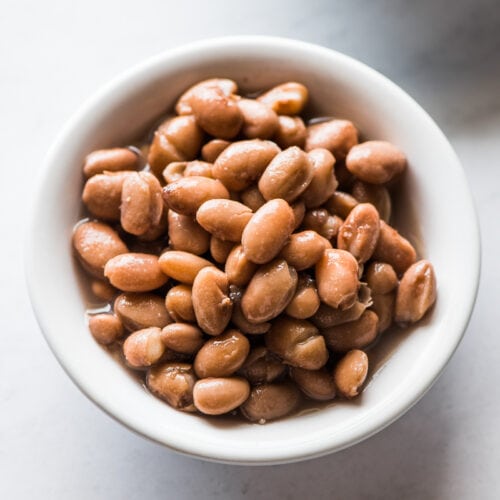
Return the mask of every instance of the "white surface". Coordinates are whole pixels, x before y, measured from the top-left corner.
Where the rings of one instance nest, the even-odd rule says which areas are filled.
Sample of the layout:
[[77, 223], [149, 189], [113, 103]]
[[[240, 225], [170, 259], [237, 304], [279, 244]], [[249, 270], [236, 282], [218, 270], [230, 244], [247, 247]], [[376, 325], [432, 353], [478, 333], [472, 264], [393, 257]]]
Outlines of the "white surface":
[[[463, 334], [475, 296], [479, 270], [479, 248], [477, 222], [465, 177], [455, 154], [441, 132], [417, 104], [395, 85], [366, 66], [336, 52], [314, 45], [272, 37], [224, 37], [195, 43], [162, 54], [131, 70], [93, 97], [75, 116], [51, 149], [43, 168], [43, 177], [36, 189], [34, 208], [36, 215], [29, 228], [26, 269], [30, 294], [37, 317], [53, 351], [71, 377], [94, 402], [126, 425], [147, 437], [193, 456], [245, 464], [274, 464], [321, 456], [329, 451], [342, 449], [373, 434], [400, 416], [428, 389], [451, 356]], [[245, 90], [250, 92], [292, 79], [302, 82], [309, 89], [314, 115], [350, 117], [366, 136], [392, 141], [406, 152], [411, 169], [399, 196], [409, 202], [395, 208], [404, 235], [419, 233], [425, 247], [424, 256], [433, 263], [439, 284], [439, 299], [429, 321], [422, 322], [416, 331], [398, 345], [389, 362], [378, 369], [358, 405], [340, 404], [321, 411], [271, 422], [266, 425], [224, 424], [176, 411], [144, 391], [140, 384], [131, 383], [130, 376], [89, 334], [84, 320], [85, 306], [74, 270], [74, 260], [68, 249], [70, 235], [80, 212], [82, 156], [98, 148], [125, 144], [174, 102], [177, 97], [196, 80], [210, 77], [216, 74], [249, 84]], [[450, 177], [455, 190], [447, 195], [448, 204], [444, 204], [440, 194], [448, 189]], [[456, 271], [465, 259], [470, 265], [459, 275]], [[464, 232], [470, 235], [469, 245], [462, 245]], [[59, 280], [47, 280], [46, 276], [60, 273]], [[59, 307], [62, 296], [66, 302], [64, 308]]]
[[[497, 355], [500, 345], [496, 329], [500, 317], [497, 304], [500, 192], [498, 168], [500, 121], [499, 10], [496, 1], [457, 2], [442, 16], [446, 1], [424, 2], [384, 1], [362, 2], [277, 2], [253, 1], [252, 6], [223, 8], [223, 2], [186, 3], [183, 7], [168, 2], [86, 2], [79, 5], [67, 2], [4, 2], [0, 22], [0, 128], [2, 132], [0, 218], [3, 233], [1, 295], [2, 348], [0, 354], [0, 497], [5, 498], [213, 498], [303, 498], [306, 494], [318, 498], [495, 498], [499, 488], [500, 434], [497, 428], [500, 400], [496, 384], [500, 371]], [[338, 454], [302, 464], [257, 469], [209, 464], [181, 457], [139, 438], [110, 420], [79, 393], [54, 360], [37, 328], [25, 292], [19, 242], [29, 203], [31, 182], [49, 143], [80, 102], [118, 72], [163, 49], [196, 38], [233, 33], [259, 33], [291, 36], [328, 45], [361, 59], [394, 79], [426, 108], [445, 131], [464, 163], [478, 206], [483, 232], [483, 278], [476, 310], [465, 339], [439, 382], [406, 416], [370, 440]]]

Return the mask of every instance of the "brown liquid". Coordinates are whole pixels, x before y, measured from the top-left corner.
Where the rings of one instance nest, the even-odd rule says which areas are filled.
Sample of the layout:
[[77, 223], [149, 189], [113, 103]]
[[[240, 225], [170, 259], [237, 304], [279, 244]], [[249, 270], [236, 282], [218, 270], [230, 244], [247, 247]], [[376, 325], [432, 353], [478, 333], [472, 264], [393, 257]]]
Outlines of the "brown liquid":
[[[418, 223], [417, 209], [411, 202], [407, 180], [404, 176], [391, 190], [392, 210], [391, 225], [400, 231], [414, 246], [420, 258], [425, 255], [424, 247], [421, 235], [421, 229]], [[369, 370], [365, 386], [366, 390], [379, 371], [384, 367], [398, 347], [419, 325], [402, 329], [394, 324], [379, 337], [374, 344], [365, 349], [369, 359]], [[90, 288], [91, 281], [79, 265], [75, 263], [84, 301], [87, 307], [84, 320], [88, 325], [88, 315], [113, 311], [113, 303], [100, 300], [93, 295]], [[345, 404], [351, 405], [361, 401], [361, 395], [357, 400], [351, 401], [336, 399], [322, 402], [303, 396], [301, 403], [291, 414], [297, 416], [307, 414], [334, 406]], [[122, 349], [123, 341], [119, 341], [110, 346], [103, 346], [117, 362], [121, 364], [131, 378], [142, 385], [145, 390], [154, 397], [148, 389], [145, 380], [147, 370], [135, 370], [128, 367], [125, 363]], [[207, 419], [214, 426], [221, 427], [256, 424], [247, 420], [236, 410], [227, 415], [215, 417], [200, 414], [192, 413], [193, 418], [200, 418]], [[139, 150], [152, 141], [153, 135], [158, 125], [172, 115], [164, 115], [154, 121], [153, 125], [138, 138], [132, 141], [128, 147]], [[318, 116], [305, 120], [308, 125], [328, 121], [331, 117]], [[138, 242], [129, 245], [132, 251], [140, 251], [142, 243]], [[82, 218], [75, 226], [90, 219], [82, 206]], [[245, 97], [254, 98], [262, 92], [257, 92]], [[165, 242], [159, 242], [159, 248], [165, 248]], [[262, 336], [253, 336], [260, 339], [256, 342], [263, 341]], [[143, 170], [149, 170], [147, 163]], [[146, 242], [145, 247], [153, 244]]]

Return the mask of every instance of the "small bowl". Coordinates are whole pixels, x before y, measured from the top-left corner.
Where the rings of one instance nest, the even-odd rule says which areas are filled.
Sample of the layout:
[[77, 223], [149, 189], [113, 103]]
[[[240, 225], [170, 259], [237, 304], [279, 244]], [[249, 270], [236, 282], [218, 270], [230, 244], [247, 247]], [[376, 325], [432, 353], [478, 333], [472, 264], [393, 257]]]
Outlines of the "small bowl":
[[[399, 87], [369, 67], [335, 51], [302, 42], [278, 38], [246, 36], [201, 41], [160, 54], [120, 76], [97, 93], [72, 118], [49, 151], [36, 192], [26, 251], [26, 269], [31, 300], [41, 329], [57, 359], [78, 387], [107, 413], [133, 431], [187, 455], [220, 462], [244, 464], [275, 464], [309, 459], [346, 448], [378, 432], [405, 413], [436, 381], [463, 336], [475, 300], [480, 266], [480, 245], [477, 221], [466, 178], [455, 153], [441, 131], [423, 109]], [[394, 332], [392, 352], [382, 359], [362, 397], [351, 403], [335, 403], [318, 411], [302, 413], [262, 425], [209, 418], [178, 412], [149, 394], [126, 369], [94, 341], [84, 321], [85, 303], [70, 244], [72, 229], [81, 214], [82, 158], [93, 149], [126, 144], [143, 132], [171, 108], [182, 91], [199, 80], [221, 75], [236, 80], [245, 91], [258, 91], [289, 80], [302, 82], [310, 89], [312, 115], [345, 117], [353, 120], [365, 137], [392, 141], [406, 153], [410, 163], [396, 205], [399, 230], [420, 242], [420, 253], [434, 264], [438, 282], [438, 301], [426, 320], [406, 334]]]

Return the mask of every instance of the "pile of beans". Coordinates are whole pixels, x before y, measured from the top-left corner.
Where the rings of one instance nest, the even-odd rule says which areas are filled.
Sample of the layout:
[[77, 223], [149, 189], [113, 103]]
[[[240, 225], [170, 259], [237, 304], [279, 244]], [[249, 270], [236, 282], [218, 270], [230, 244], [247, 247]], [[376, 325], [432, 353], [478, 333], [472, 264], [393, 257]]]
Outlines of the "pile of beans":
[[252, 99], [239, 96], [236, 82], [226, 79], [210, 79], [191, 87], [176, 102], [175, 113], [158, 126], [150, 144], [94, 151], [85, 158], [83, 169], [86, 180], [82, 197], [89, 217], [76, 225], [72, 242], [79, 262], [92, 279], [90, 283], [93, 296], [108, 304], [106, 312], [88, 312], [89, 329], [99, 343], [120, 348], [126, 365], [144, 374], [148, 390], [178, 410], [219, 416], [238, 409], [250, 421], [264, 422], [292, 413], [303, 399], [326, 401], [336, 397], [353, 398], [361, 393], [369, 370], [369, 349], [392, 324], [406, 325], [420, 320], [436, 300], [436, 281], [431, 263], [419, 260], [411, 243], [391, 227], [391, 195], [407, 165], [405, 154], [388, 142], [375, 140], [360, 143], [355, 124], [343, 119], [312, 120], [307, 126], [300, 116], [308, 100], [308, 89], [298, 82], [283, 83]]

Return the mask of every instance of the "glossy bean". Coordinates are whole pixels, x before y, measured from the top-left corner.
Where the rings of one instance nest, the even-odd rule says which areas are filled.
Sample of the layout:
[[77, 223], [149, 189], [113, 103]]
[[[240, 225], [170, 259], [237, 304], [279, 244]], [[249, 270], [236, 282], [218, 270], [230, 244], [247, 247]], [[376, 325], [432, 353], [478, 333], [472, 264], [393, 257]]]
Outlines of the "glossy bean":
[[241, 299], [241, 306], [243, 314], [250, 323], [264, 323], [271, 319], [276, 317], [285, 309], [292, 298], [295, 292], [298, 280], [297, 273], [293, 267], [290, 267], [284, 259], [276, 259], [261, 267], [254, 275], [250, 281]]
[[232, 302], [229, 296], [229, 286], [227, 275], [214, 267], [206, 267], [199, 272], [193, 282], [192, 293], [193, 306], [197, 322], [201, 329], [210, 335], [218, 335], [223, 332], [230, 320], [233, 306]]
[[351, 350], [341, 359], [335, 368], [334, 373], [334, 378], [335, 384], [340, 394], [346, 398], [352, 398], [357, 396], [361, 391], [361, 389], [366, 379], [368, 371], [368, 357], [362, 350]]
[[114, 301], [114, 312], [119, 317], [126, 329], [131, 331], [143, 329], [149, 327], [157, 327], [162, 328], [173, 321], [172, 320], [165, 306], [164, 299], [157, 295], [149, 293], [130, 293], [121, 293]]
[[334, 119], [314, 124], [307, 127], [307, 136], [305, 144], [305, 150], [310, 151], [317, 148], [323, 148], [328, 150], [333, 154], [337, 161], [343, 161], [346, 157], [350, 149], [358, 143], [358, 133], [353, 123], [347, 120]]
[[204, 414], [213, 415], [219, 415], [227, 413], [237, 408], [247, 400], [250, 393], [250, 387], [248, 381], [239, 377], [219, 377], [215, 378], [207, 378], [197, 381], [193, 391], [194, 403], [197, 409]]

